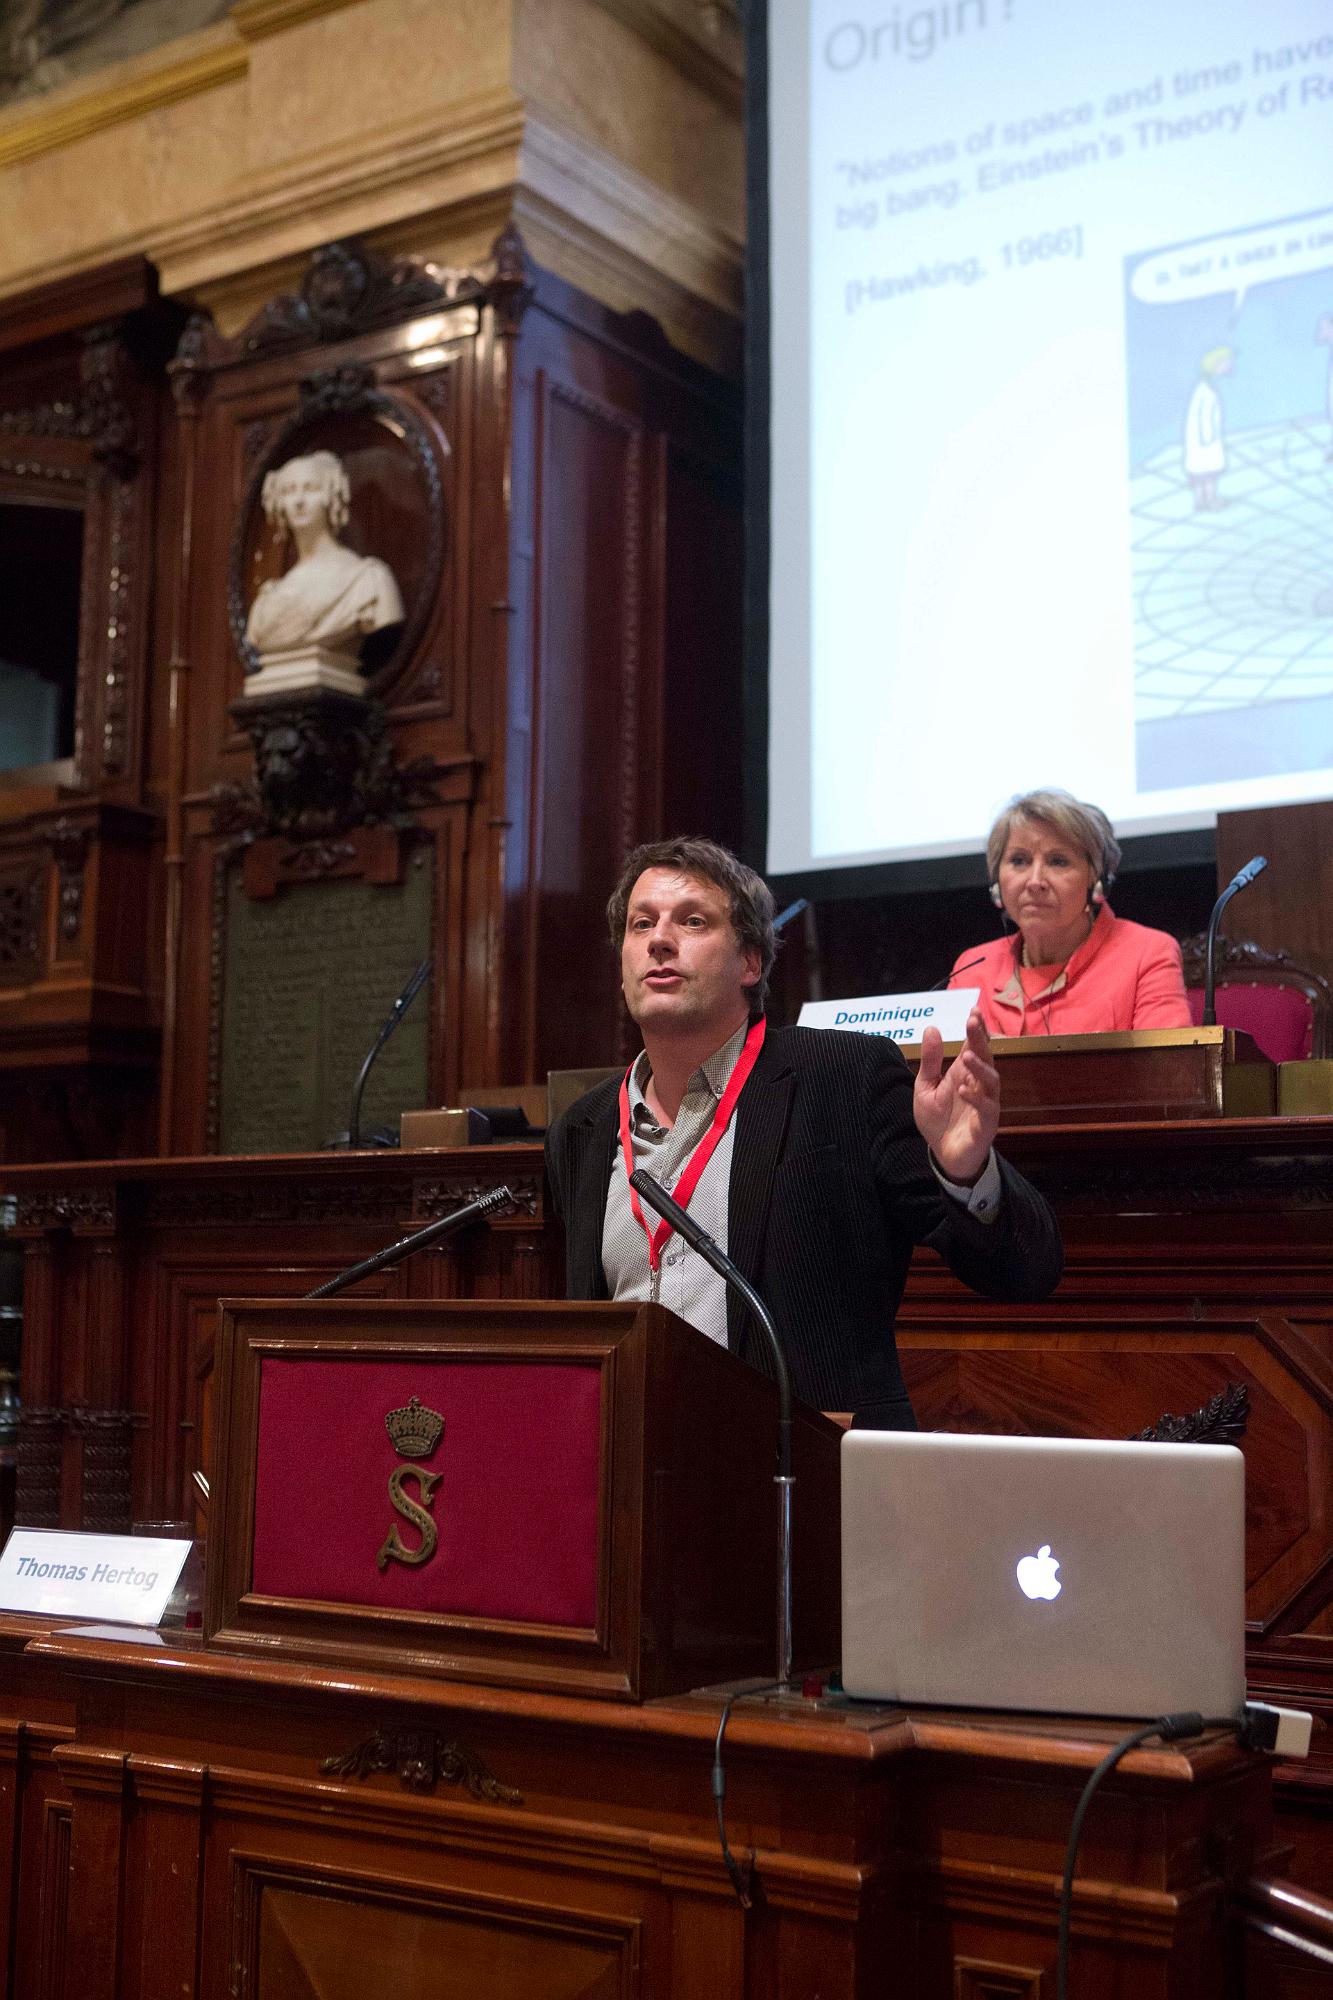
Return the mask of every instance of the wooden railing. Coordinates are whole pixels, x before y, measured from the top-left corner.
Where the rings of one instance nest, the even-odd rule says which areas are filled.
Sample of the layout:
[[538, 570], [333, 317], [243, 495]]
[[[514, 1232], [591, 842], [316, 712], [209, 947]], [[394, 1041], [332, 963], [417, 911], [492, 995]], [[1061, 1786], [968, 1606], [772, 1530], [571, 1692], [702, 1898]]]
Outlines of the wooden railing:
[[1315, 1892], [1279, 1878], [1251, 1877], [1240, 1892], [1239, 1911], [1245, 1938], [1245, 1995], [1247, 2000], [1324, 2000], [1333, 1990], [1333, 1903]]

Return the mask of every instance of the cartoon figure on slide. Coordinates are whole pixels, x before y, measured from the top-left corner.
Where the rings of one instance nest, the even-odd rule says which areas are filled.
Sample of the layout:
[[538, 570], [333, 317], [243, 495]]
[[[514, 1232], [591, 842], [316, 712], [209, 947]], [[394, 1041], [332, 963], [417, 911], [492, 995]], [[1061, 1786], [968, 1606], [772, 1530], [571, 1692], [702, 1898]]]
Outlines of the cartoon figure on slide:
[[1193, 491], [1195, 511], [1215, 511], [1226, 505], [1218, 493], [1218, 481], [1225, 467], [1225, 454], [1222, 401], [1215, 382], [1234, 371], [1235, 351], [1230, 346], [1218, 345], [1202, 356], [1200, 380], [1195, 385], [1184, 420], [1183, 469]]

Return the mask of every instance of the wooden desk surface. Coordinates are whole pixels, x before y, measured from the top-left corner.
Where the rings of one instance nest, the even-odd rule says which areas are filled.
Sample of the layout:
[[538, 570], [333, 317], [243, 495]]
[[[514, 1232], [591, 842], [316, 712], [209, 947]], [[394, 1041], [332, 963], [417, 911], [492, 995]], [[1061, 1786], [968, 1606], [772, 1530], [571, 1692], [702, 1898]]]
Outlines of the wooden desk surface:
[[[755, 1869], [753, 1907], [742, 1910], [721, 1861], [709, 1779], [723, 1690], [635, 1706], [212, 1657], [195, 1646], [90, 1640], [12, 1616], [0, 1620], [6, 1694], [0, 1719], [0, 1950], [12, 1950], [18, 1994], [45, 1993], [56, 1964], [81, 2000], [361, 1999], [391, 1993], [412, 2000], [588, 1995], [670, 2000], [857, 2000], [871, 1992], [933, 2000], [1045, 1993], [1052, 1974], [1058, 1887], [1071, 1814], [1088, 1771], [1121, 1732], [1116, 1723], [805, 1703], [737, 1704], [726, 1735], [727, 1827], [735, 1855]], [[1089, 1816], [1074, 1904], [1074, 1989], [1082, 2000], [1216, 2000], [1236, 1959], [1239, 1894], [1270, 1851], [1270, 1767], [1220, 1736], [1130, 1754]]]

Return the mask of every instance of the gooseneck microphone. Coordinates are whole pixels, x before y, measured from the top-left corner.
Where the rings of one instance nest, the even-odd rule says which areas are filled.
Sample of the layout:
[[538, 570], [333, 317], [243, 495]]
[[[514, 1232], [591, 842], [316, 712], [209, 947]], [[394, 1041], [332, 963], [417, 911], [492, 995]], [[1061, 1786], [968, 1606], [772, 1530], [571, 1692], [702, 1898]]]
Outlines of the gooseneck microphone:
[[1259, 855], [1254, 857], [1239, 870], [1216, 901], [1209, 922], [1206, 941], [1204, 998], [1202, 1024], [1206, 1026], [1216, 1026], [1215, 997], [1215, 952], [1219, 921], [1226, 906], [1237, 893], [1250, 885], [1267, 866], [1266, 857]]
[[954, 968], [942, 978], [933, 983], [926, 991], [932, 992], [946, 988], [954, 977], [966, 972], [983, 963], [986, 956], [984, 952], [962, 966]]
[[743, 1274], [707, 1232], [642, 1168], [630, 1173], [629, 1184], [672, 1227], [747, 1304], [764, 1333], [773, 1363], [778, 1395], [778, 1469], [775, 1475], [779, 1505], [779, 1551], [777, 1619], [777, 1677], [780, 1692], [790, 1690], [792, 1661], [792, 1492], [794, 1485], [791, 1456], [792, 1396], [789, 1369], [771, 1314]]
[[309, 1300], [330, 1297], [363, 1278], [395, 1264], [416, 1251], [441, 1240], [473, 1222], [514, 1203], [514, 1197], [508, 1185], [503, 1185], [433, 1221], [368, 1258], [343, 1271], [305, 1295]]
[[773, 930], [775, 934], [780, 934], [786, 926], [809, 907], [808, 899], [800, 896], [783, 909], [773, 920]]
[[[416, 967], [377, 1033], [358, 1075], [352, 1096], [348, 1131], [326, 1142], [326, 1148], [359, 1148], [362, 1143], [360, 1119], [362, 1097], [371, 1069], [430, 975], [432, 960], [428, 957]], [[371, 1145], [394, 1146], [398, 1144], [397, 1136], [385, 1128], [376, 1128], [366, 1135]]]

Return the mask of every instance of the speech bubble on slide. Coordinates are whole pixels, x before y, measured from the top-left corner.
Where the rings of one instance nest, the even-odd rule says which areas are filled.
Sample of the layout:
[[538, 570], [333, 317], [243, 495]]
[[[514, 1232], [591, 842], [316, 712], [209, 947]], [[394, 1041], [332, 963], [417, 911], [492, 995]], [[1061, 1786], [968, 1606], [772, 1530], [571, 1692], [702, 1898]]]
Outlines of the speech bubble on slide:
[[1333, 268], [1333, 208], [1312, 216], [1250, 228], [1148, 257], [1135, 267], [1130, 280], [1131, 294], [1143, 304], [1170, 304], [1217, 295], [1234, 294], [1234, 311], [1239, 312], [1246, 292], [1252, 285]]

